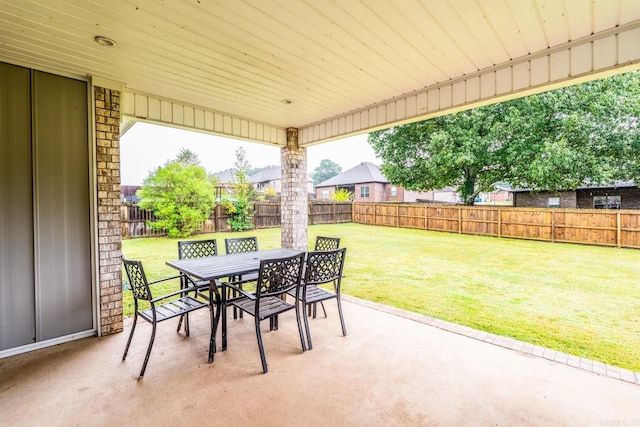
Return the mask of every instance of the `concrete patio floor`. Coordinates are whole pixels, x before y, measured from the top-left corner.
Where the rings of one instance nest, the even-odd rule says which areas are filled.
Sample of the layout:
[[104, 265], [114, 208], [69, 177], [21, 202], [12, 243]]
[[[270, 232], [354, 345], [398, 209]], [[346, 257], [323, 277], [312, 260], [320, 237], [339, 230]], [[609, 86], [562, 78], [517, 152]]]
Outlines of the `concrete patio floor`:
[[[208, 313], [202, 310], [191, 315], [191, 337], [176, 334], [174, 321], [161, 324], [144, 380], [137, 381], [151, 327], [143, 321], [136, 333], [126, 362], [120, 360], [130, 326], [127, 321], [124, 333], [99, 339], [90, 338], [0, 360], [0, 426], [56, 425], [101, 426], [123, 425], [358, 426], [640, 426], [640, 389], [636, 372], [613, 373], [618, 379], [571, 366], [567, 360], [553, 361], [524, 344], [519, 351], [490, 343], [491, 337], [479, 332], [476, 339], [429, 325], [433, 320], [349, 298], [344, 304], [348, 336], [342, 337], [334, 302], [327, 304], [328, 317], [310, 321], [314, 349], [302, 354], [293, 315], [282, 316], [279, 331], [263, 333], [270, 373], [262, 374], [252, 319], [230, 320], [228, 352], [216, 352], [214, 364], [206, 364]], [[475, 333], [467, 329], [461, 332], [468, 335]]]

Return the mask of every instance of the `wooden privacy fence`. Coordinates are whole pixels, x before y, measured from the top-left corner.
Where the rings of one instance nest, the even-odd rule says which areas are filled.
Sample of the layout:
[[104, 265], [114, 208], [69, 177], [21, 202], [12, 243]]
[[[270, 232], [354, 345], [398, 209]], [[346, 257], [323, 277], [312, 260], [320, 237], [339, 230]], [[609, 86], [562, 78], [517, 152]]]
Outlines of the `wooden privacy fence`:
[[450, 206], [438, 206], [414, 204], [353, 203], [353, 221], [357, 223], [469, 234], [558, 242], [587, 244], [631, 248], [640, 248], [640, 211], [632, 210], [541, 209], [525, 208]]
[[[148, 221], [156, 220], [152, 213], [142, 210], [135, 205], [123, 204], [121, 208], [122, 228], [122, 238], [148, 237], [165, 235], [163, 231], [156, 231], [147, 225]], [[310, 201], [308, 207], [309, 211], [308, 221], [309, 225], [318, 224], [352, 222], [352, 202], [334, 202]], [[279, 202], [255, 202], [254, 207], [255, 215], [253, 221], [255, 228], [264, 228], [279, 227], [281, 223], [281, 206]], [[232, 231], [227, 222], [232, 216], [225, 213], [222, 205], [216, 205], [209, 219], [203, 222], [200, 233], [207, 233]]]

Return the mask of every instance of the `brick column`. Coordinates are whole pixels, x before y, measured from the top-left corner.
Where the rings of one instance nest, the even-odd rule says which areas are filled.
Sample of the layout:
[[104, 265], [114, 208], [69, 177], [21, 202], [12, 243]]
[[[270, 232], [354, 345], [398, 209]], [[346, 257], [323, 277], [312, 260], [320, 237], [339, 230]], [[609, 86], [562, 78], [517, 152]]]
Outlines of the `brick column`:
[[99, 318], [101, 335], [106, 335], [123, 331], [122, 285], [121, 276], [121, 238], [120, 159], [119, 141], [120, 135], [120, 91], [98, 87], [94, 87], [95, 103], [95, 120], [96, 142], [97, 202], [99, 290]]
[[307, 164], [306, 147], [298, 147], [298, 130], [294, 128], [287, 128], [287, 145], [281, 149], [281, 180], [282, 184], [281, 199], [281, 239], [282, 247], [304, 251], [308, 250], [308, 237], [307, 233], [308, 219], [308, 203], [306, 171]]

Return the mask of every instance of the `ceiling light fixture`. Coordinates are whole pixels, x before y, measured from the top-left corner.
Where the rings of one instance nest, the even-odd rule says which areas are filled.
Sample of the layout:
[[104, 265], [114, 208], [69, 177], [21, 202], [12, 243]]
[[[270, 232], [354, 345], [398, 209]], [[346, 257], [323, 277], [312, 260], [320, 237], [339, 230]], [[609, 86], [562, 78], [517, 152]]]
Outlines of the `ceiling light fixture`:
[[116, 42], [112, 39], [104, 36], [94, 36], [94, 41], [102, 46], [108, 47], [112, 47], [116, 46]]
[[286, 105], [292, 104], [293, 102], [292, 100], [288, 99], [284, 99], [280, 101], [282, 102], [281, 103], [285, 104]]

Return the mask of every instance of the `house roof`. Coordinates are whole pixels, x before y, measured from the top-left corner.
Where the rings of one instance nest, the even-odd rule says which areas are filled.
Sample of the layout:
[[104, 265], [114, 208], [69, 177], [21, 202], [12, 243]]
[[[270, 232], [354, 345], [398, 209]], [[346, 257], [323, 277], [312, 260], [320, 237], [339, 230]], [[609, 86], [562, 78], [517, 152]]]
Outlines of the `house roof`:
[[216, 177], [217, 177], [221, 184], [231, 183], [233, 182], [235, 178], [236, 170], [235, 168], [231, 168], [226, 170], [215, 173], [212, 174]]
[[[260, 183], [273, 181], [281, 179], [281, 166], [269, 166], [254, 174], [248, 177], [248, 181], [252, 183]], [[307, 175], [307, 181], [309, 182], [313, 180]]]
[[252, 183], [256, 183], [267, 182], [281, 179], [281, 166], [269, 166], [254, 174], [248, 177], [248, 181]]
[[364, 162], [340, 174], [322, 182], [316, 185], [316, 187], [331, 187], [341, 185], [351, 185], [363, 183], [371, 183], [375, 182], [382, 183], [389, 183], [384, 174], [380, 171], [379, 167], [369, 162]]

